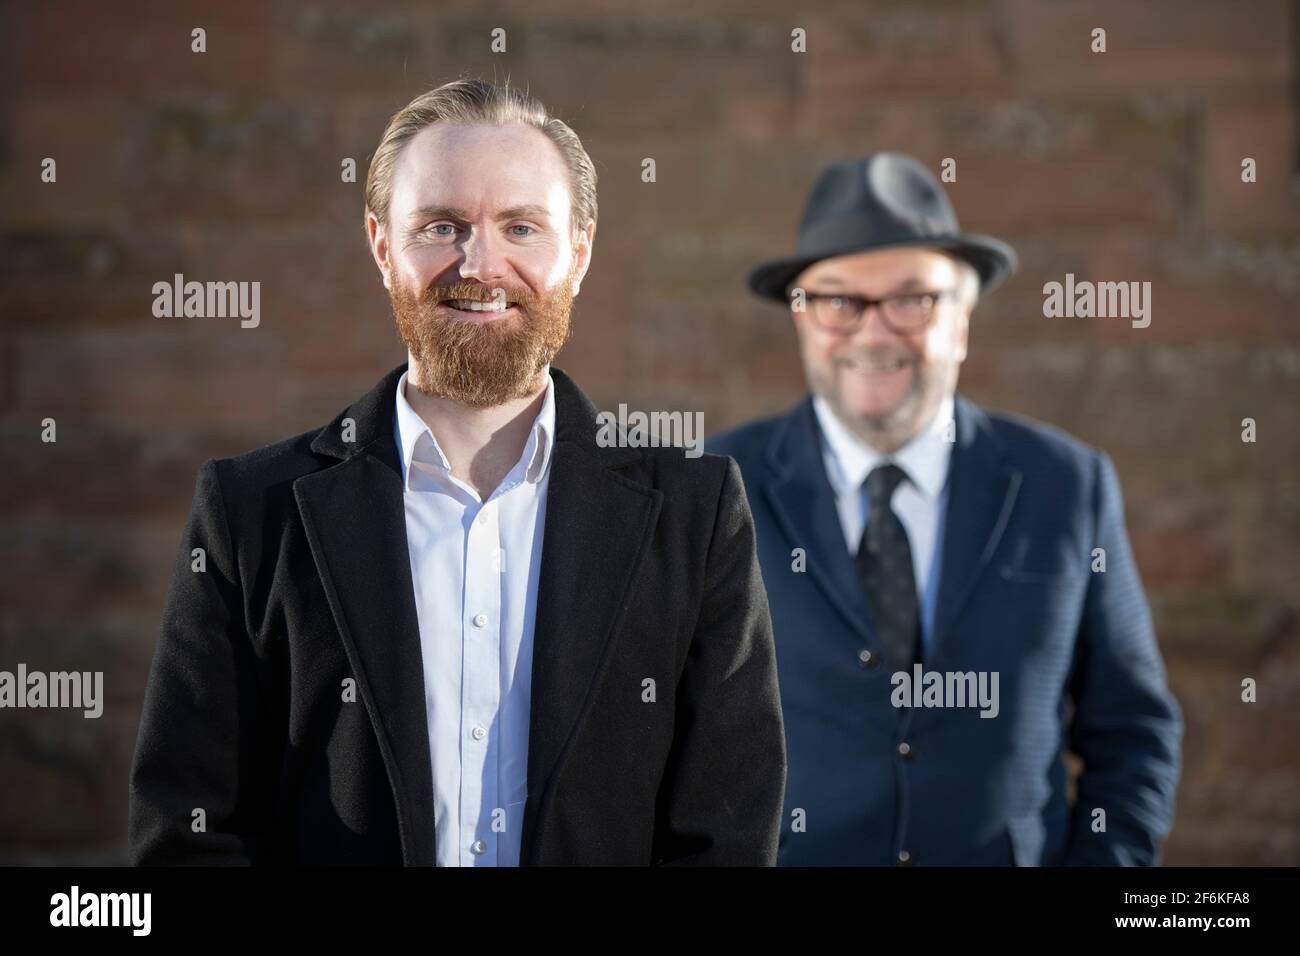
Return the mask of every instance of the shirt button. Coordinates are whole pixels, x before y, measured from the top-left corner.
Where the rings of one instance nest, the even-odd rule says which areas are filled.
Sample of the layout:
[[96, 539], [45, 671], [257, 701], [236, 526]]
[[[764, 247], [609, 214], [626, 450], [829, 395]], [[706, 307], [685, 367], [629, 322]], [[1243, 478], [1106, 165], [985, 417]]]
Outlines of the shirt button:
[[912, 858], [910, 852], [903, 848], [898, 855], [898, 863], [901, 865], [910, 865]]
[[470, 847], [471, 851], [476, 855], [481, 855], [486, 852], [486, 844], [481, 840], [475, 840]]
[[899, 754], [906, 758], [910, 758], [912, 751], [910, 744], [904, 741], [899, 743], [897, 749]]
[[482, 628], [486, 626], [488, 622], [488, 617], [484, 614], [481, 613], [474, 616], [472, 620], [473, 625], [478, 628]]
[[486, 730], [480, 726], [476, 726], [472, 731], [472, 735], [475, 740], [482, 740], [486, 735]]
[[866, 668], [873, 666], [874, 656], [870, 650], [866, 649], [861, 649], [858, 653], [858, 659], [862, 667]]

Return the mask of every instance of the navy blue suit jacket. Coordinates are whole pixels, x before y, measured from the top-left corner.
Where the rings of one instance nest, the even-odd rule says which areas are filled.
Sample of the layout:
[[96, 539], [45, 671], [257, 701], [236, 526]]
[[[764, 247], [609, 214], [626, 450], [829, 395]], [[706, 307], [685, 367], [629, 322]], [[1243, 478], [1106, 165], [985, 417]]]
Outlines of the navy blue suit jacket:
[[[1108, 456], [1049, 426], [984, 411], [957, 395], [955, 432], [935, 620], [923, 668], [943, 672], [999, 672], [999, 714], [990, 720], [973, 708], [894, 707], [890, 669], [883, 665], [859, 578], [845, 544], [820, 451], [821, 436], [810, 399], [786, 415], [746, 425], [710, 441], [709, 451], [732, 456], [740, 466], [756, 525], [760, 559], [775, 629], [778, 673], [787, 740], [788, 772], [779, 860], [780, 865], [980, 865], [1153, 864], [1172, 822], [1182, 728], [1180, 710], [1168, 690], [1146, 600], [1128, 541], [1118, 477]], [[1080, 755], [1085, 765], [1073, 804], [1067, 798], [1066, 749]], [[1095, 548], [1104, 548], [1105, 571], [1093, 571]]]

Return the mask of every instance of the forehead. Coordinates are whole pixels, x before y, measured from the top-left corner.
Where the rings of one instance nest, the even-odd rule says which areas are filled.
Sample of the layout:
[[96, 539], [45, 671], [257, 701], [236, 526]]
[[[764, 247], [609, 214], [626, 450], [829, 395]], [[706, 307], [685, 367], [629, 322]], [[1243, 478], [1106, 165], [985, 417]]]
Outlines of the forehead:
[[884, 291], [911, 280], [924, 284], [948, 284], [959, 278], [958, 264], [949, 255], [932, 249], [917, 249], [905, 248], [858, 253], [821, 260], [808, 267], [796, 280], [795, 284], [801, 287], [808, 283], [841, 284], [870, 293]]
[[569, 200], [567, 170], [557, 147], [543, 132], [527, 125], [458, 124], [438, 123], [423, 129], [404, 147], [395, 166], [393, 178], [392, 211], [398, 217], [416, 208], [435, 205], [451, 206], [475, 212], [485, 212], [525, 205], [542, 205], [559, 221], [566, 220]]

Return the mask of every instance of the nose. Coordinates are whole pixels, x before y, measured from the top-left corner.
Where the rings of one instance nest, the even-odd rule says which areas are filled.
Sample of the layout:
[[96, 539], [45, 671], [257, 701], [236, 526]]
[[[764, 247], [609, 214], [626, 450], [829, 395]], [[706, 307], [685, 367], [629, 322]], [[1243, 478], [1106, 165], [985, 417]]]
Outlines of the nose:
[[868, 306], [862, 317], [861, 324], [852, 338], [855, 344], [868, 346], [892, 344], [897, 342], [901, 337], [890, 329], [885, 323], [879, 303]]
[[502, 244], [490, 229], [486, 230], [474, 228], [469, 233], [462, 246], [464, 257], [459, 270], [462, 278], [475, 279], [486, 284], [505, 277], [506, 267]]

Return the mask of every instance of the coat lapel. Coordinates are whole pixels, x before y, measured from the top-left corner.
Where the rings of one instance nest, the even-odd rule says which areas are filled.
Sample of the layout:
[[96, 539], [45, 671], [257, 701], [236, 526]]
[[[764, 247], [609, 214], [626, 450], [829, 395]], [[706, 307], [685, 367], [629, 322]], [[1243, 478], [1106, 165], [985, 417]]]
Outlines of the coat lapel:
[[777, 476], [765, 489], [767, 498], [792, 547], [805, 549], [807, 571], [842, 617], [864, 641], [874, 647], [880, 646], [870, 625], [863, 586], [846, 546], [833, 491], [826, 476], [812, 401], [808, 398], [782, 421], [768, 449], [768, 459]]
[[534, 636], [528, 764], [528, 794], [523, 825], [521, 863], [539, 864], [540, 838], [552, 799], [555, 773], [577, 728], [590, 711], [591, 696], [603, 669], [638, 569], [651, 544], [663, 494], [637, 481], [634, 467], [642, 460], [639, 450], [627, 448], [603, 448], [596, 441], [598, 427], [595, 407], [564, 373], [553, 368], [556, 409], [556, 438], [548, 486]]
[[956, 401], [957, 440], [948, 475], [948, 501], [945, 522], [940, 582], [927, 667], [933, 667], [935, 661], [943, 652], [962, 607], [971, 594], [977, 579], [991, 558], [1009, 521], [1022, 480], [1021, 472], [1005, 462], [1001, 443], [994, 433], [988, 418], [981, 410], [958, 395]]
[[[402, 479], [393, 430], [396, 383], [407, 366], [403, 364], [389, 373], [369, 392], [316, 435], [311, 451], [340, 459], [340, 463], [294, 481], [294, 492], [319, 576], [375, 733], [394, 794], [404, 861], [408, 865], [432, 865], [436, 859], [432, 778], [420, 638], [406, 534]], [[348, 417], [355, 423], [355, 441], [344, 442], [342, 425]]]
[[[393, 430], [394, 394], [405, 364], [395, 369], [315, 437], [311, 451], [340, 459], [338, 464], [295, 481], [294, 491], [318, 572], [375, 731], [394, 792], [405, 864], [432, 865], [436, 858], [433, 792], [419, 628], [412, 588], [401, 476]], [[528, 768], [528, 798], [523, 825], [522, 863], [536, 862], [537, 829], [545, 823], [555, 771], [588, 706], [637, 571], [651, 543], [663, 495], [625, 473], [642, 459], [637, 449], [599, 447], [595, 407], [564, 373], [555, 368], [556, 440], [550, 466], [535, 628]], [[343, 442], [342, 424], [349, 417], [355, 424], [355, 442]]]

